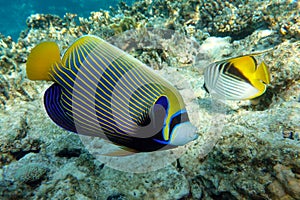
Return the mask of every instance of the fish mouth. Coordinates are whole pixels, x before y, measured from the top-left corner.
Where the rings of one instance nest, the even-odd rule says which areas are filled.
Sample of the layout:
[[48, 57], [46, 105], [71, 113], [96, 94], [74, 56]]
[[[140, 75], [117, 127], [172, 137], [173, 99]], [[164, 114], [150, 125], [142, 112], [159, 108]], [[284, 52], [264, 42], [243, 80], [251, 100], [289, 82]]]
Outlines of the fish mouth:
[[197, 134], [197, 129], [193, 124], [192, 127], [193, 125], [192, 129], [190, 139], [191, 137], [191, 141], [196, 140], [199, 136], [198, 132]]

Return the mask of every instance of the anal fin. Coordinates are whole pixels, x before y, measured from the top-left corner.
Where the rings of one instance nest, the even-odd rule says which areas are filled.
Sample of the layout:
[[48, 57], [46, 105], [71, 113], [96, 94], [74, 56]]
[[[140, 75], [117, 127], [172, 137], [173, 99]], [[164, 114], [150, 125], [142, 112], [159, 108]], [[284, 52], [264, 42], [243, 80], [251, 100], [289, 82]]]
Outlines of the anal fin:
[[62, 93], [60, 85], [56, 83], [54, 83], [47, 89], [44, 95], [44, 103], [47, 113], [52, 120], [58, 125], [65, 129], [76, 133], [76, 130], [74, 122], [72, 118], [66, 114], [66, 113], [64, 109], [61, 104], [61, 95]]
[[121, 149], [116, 150], [112, 152], [107, 152], [109, 153], [102, 154], [102, 156], [119, 157], [123, 157], [132, 155], [138, 153], [140, 153], [132, 149], [124, 147], [121, 147]]

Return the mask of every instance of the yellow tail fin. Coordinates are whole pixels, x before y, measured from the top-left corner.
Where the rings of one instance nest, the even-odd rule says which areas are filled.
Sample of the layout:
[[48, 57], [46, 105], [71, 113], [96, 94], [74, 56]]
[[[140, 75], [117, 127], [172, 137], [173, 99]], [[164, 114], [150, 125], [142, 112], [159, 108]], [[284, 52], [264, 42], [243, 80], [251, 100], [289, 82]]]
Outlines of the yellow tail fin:
[[270, 82], [270, 74], [268, 68], [263, 61], [258, 67], [255, 73], [256, 80], [257, 79], [262, 81], [266, 84], [269, 84]]
[[61, 62], [59, 48], [55, 42], [43, 42], [34, 47], [28, 57], [26, 65], [26, 69], [27, 77], [32, 80], [51, 80], [50, 75], [49, 77], [49, 72], [53, 64], [57, 62]]

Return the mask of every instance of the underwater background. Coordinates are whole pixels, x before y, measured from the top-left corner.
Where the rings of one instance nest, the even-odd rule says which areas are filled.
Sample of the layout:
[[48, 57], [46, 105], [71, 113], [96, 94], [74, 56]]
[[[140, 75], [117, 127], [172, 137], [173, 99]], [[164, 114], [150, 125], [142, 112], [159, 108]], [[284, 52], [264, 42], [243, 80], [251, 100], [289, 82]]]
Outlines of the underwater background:
[[[91, 11], [102, 9], [106, 10], [110, 7], [116, 7], [119, 0], [102, 1], [92, 0], [74, 0], [58, 1], [54, 1], [50, 2], [46, 0], [34, 1], [35, 0], [23, 1], [25, 0], [7, 1], [1, 0], [0, 14], [1, 18], [1, 23], [0, 32], [5, 35], [9, 35], [15, 40], [17, 40], [20, 32], [26, 28], [26, 18], [32, 14], [39, 13], [49, 13], [57, 15], [63, 17], [67, 13], [75, 13], [79, 16], [84, 17], [88, 17]], [[129, 0], [125, 0], [124, 2], [131, 6], [133, 1]]]
[[[161, 0], [123, 1], [72, 0], [64, 1], [1, 1], [0, 17], [0, 199], [102, 199], [106, 200], [139, 199], [300, 199], [300, 35], [300, 2], [289, 0], [263, 1], [259, 0], [237, 1], [201, 0], [187, 0], [169, 1]], [[44, 91], [52, 84], [46, 81], [30, 81], [26, 75], [26, 60], [32, 48], [43, 41], [55, 41], [63, 53], [77, 38], [87, 34], [95, 35], [106, 40], [142, 61], [175, 86], [182, 96], [192, 123], [197, 127], [199, 136], [197, 140], [190, 143], [181, 149], [167, 154], [143, 154], [142, 157], [134, 156], [99, 159], [96, 155], [102, 145], [95, 145], [76, 134], [67, 131], [55, 125], [46, 114], [43, 102]], [[271, 81], [265, 94], [256, 102], [244, 101], [221, 101], [211, 98], [202, 87], [204, 82], [203, 72], [206, 66], [213, 62], [252, 53], [260, 64], [263, 60], [270, 69]]]

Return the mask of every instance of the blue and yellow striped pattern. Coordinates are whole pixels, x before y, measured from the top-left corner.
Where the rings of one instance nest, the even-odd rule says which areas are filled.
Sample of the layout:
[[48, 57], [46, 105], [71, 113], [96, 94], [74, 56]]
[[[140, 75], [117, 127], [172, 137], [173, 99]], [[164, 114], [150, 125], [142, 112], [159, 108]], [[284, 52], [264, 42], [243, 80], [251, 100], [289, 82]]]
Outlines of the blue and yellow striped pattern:
[[[177, 123], [182, 123], [181, 119], [188, 120], [183, 101], [177, 90], [166, 81], [157, 75], [142, 63], [128, 54], [104, 41], [99, 38], [92, 36], [84, 36], [76, 41], [66, 52], [63, 57], [61, 62], [57, 62], [52, 65], [49, 75], [51, 79], [55, 82], [47, 91], [45, 95], [45, 103], [48, 114], [56, 123], [69, 130], [77, 133], [106, 138], [113, 142], [138, 151], [153, 151], [161, 148], [168, 143], [169, 145], [171, 128], [175, 127]], [[52, 95], [56, 99], [51, 99]]]

